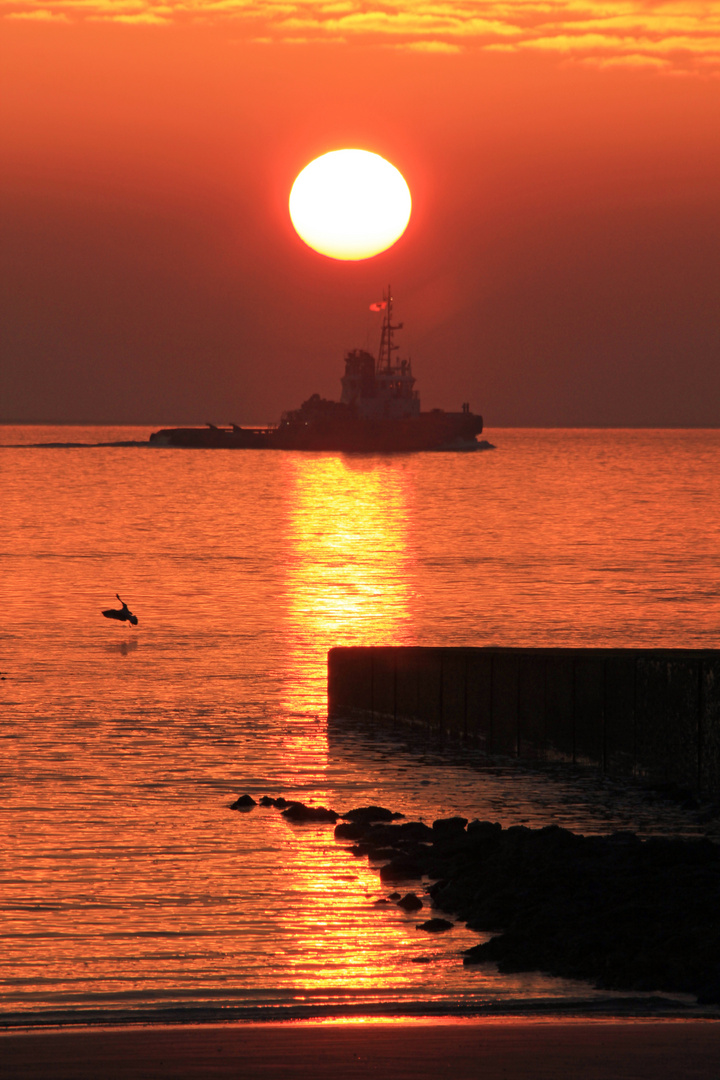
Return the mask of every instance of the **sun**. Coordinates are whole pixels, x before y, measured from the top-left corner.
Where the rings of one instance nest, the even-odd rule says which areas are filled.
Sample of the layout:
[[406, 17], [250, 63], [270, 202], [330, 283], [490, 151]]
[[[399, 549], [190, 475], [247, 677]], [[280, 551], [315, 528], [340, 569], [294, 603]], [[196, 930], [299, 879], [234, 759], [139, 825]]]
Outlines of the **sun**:
[[393, 245], [405, 231], [411, 212], [411, 195], [407, 184], [399, 170], [379, 155], [360, 149], [343, 149], [327, 153], [315, 159], [303, 169], [297, 177], [290, 192], [289, 211], [294, 228], [303, 241], [315, 251], [337, 260], [363, 260], [378, 254]]

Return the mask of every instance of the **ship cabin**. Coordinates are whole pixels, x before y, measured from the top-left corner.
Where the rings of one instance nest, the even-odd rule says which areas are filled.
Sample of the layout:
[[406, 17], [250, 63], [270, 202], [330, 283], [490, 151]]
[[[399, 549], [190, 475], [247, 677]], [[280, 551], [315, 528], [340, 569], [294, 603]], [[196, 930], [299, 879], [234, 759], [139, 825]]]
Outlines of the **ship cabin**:
[[354, 406], [357, 416], [368, 419], [399, 419], [420, 414], [420, 403], [418, 393], [414, 389], [415, 379], [412, 374], [411, 360], [401, 360], [379, 367], [371, 354], [362, 350], [354, 350], [345, 356], [345, 373], [341, 380], [342, 386], [341, 402]]
[[383, 419], [396, 420], [420, 415], [420, 402], [418, 394], [414, 389], [415, 380], [410, 359], [400, 360], [394, 356], [399, 347], [393, 343], [393, 332], [402, 328], [402, 323], [392, 325], [392, 295], [389, 285], [382, 302], [371, 305], [371, 310], [385, 310], [377, 362], [371, 354], [363, 350], [355, 350], [345, 355], [345, 373], [341, 380], [342, 386], [341, 402], [353, 407], [358, 417], [377, 420]]

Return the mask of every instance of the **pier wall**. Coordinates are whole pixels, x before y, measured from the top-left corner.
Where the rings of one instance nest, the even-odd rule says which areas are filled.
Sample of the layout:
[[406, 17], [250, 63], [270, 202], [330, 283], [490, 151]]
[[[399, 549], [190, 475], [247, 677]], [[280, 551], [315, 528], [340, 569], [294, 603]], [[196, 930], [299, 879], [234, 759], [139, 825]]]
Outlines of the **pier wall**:
[[332, 648], [328, 655], [328, 707], [330, 716], [367, 715], [382, 721], [416, 724], [430, 733], [472, 743], [482, 752], [519, 758], [592, 765], [610, 775], [639, 777], [720, 798], [720, 650], [444, 648], [378, 647]]

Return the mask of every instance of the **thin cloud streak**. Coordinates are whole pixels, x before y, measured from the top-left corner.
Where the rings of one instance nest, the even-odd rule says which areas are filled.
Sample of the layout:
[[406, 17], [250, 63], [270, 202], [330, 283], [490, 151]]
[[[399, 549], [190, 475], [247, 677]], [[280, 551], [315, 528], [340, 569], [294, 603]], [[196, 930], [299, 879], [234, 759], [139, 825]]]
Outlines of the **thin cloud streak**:
[[0, 12], [6, 19], [42, 22], [95, 22], [162, 26], [184, 24], [225, 25], [255, 41], [295, 44], [344, 41], [440, 54], [467, 50], [513, 53], [533, 51], [603, 68], [621, 65], [651, 69], [720, 74], [720, 6], [710, 0], [678, 0], [672, 2], [633, 0], [495, 0], [450, 3], [437, 0], [388, 0], [372, 6], [361, 0], [107, 0], [0, 0]]

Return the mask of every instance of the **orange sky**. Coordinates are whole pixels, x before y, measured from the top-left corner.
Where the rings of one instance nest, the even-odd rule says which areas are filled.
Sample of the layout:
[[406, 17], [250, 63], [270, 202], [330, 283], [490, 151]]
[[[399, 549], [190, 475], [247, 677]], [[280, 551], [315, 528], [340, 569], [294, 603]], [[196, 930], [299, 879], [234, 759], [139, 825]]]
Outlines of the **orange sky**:
[[[424, 406], [456, 408], [467, 399], [490, 425], [718, 425], [720, 414], [720, 3], [523, 2], [358, 2], [67, 0], [0, 2], [0, 125], [5, 163], [0, 178], [4, 225], [2, 311], [3, 338], [1, 419], [148, 423], [271, 421], [315, 391], [337, 398], [344, 350], [376, 344], [377, 318], [366, 309], [391, 279]], [[384, 155], [402, 171], [413, 193], [414, 211], [406, 234], [391, 251], [359, 264], [333, 262], [307, 249], [293, 232], [287, 213], [288, 191], [299, 170], [318, 153], [355, 145]]]

